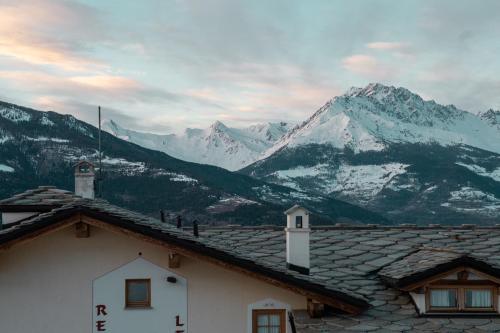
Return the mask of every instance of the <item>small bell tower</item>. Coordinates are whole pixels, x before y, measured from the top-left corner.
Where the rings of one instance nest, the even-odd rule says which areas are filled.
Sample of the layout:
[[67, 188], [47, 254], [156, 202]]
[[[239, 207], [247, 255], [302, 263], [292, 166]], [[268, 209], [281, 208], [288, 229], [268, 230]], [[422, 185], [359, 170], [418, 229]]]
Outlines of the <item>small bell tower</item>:
[[95, 198], [95, 187], [94, 183], [95, 179], [95, 168], [93, 164], [87, 161], [81, 161], [75, 165], [75, 194], [84, 198], [93, 199]]

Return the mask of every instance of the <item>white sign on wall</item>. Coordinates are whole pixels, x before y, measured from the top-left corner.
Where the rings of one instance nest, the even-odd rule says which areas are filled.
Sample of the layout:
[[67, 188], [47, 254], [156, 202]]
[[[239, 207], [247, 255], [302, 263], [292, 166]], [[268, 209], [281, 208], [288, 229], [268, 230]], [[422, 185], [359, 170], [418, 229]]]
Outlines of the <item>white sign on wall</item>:
[[[187, 333], [187, 280], [181, 276], [154, 264], [142, 258], [137, 259], [98, 278], [93, 281], [93, 332], [126, 333], [155, 333], [159, 332], [172, 333]], [[126, 308], [125, 281], [129, 279], [149, 279], [151, 286], [151, 306], [147, 308]]]

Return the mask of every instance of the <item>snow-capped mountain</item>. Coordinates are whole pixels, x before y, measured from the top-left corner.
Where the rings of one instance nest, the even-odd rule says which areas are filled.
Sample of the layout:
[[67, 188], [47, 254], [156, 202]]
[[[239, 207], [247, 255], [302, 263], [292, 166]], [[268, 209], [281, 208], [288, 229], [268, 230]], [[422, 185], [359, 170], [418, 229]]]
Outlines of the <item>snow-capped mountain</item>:
[[445, 106], [432, 101], [427, 101], [406, 89], [375, 84], [371, 84], [363, 88], [352, 88], [343, 95], [334, 98], [328, 102], [303, 123], [293, 128], [262, 155], [262, 159], [240, 171], [263, 180], [323, 195], [334, 196], [371, 209], [397, 220], [409, 223], [472, 223], [476, 221], [498, 222], [500, 215], [500, 143], [499, 112], [491, 110], [479, 115], [461, 110], [452, 105]]
[[174, 157], [187, 161], [218, 166], [232, 171], [237, 170], [256, 161], [264, 151], [268, 149], [289, 130], [290, 126], [286, 123], [270, 123], [254, 125], [246, 128], [230, 128], [218, 121], [205, 129], [196, 129], [188, 128], [181, 135], [173, 134], [161, 135], [139, 132], [123, 128], [115, 122], [111, 120], [104, 125], [105, 130], [118, 137], [150, 149], [162, 151]]
[[374, 83], [362, 88], [351, 88], [348, 92], [329, 101], [307, 120], [294, 128], [271, 148], [263, 154], [264, 158], [285, 147], [293, 147], [308, 144], [328, 144], [337, 148], [349, 148], [356, 152], [363, 151], [381, 151], [390, 143], [431, 143], [435, 142], [441, 145], [449, 145], [462, 144], [500, 153], [500, 133], [494, 125], [498, 118], [494, 111], [489, 111], [481, 117], [457, 108], [452, 105], [445, 106], [438, 104], [434, 101], [425, 101], [419, 96], [404, 88], [400, 88]]
[[[102, 132], [103, 168], [102, 197], [115, 204], [158, 217], [161, 208], [169, 215], [182, 214], [187, 222], [197, 219], [202, 223], [283, 224], [283, 211], [298, 201], [310, 208], [319, 222], [330, 223], [337, 219], [369, 223], [390, 223], [378, 214], [345, 202], [300, 191], [263, 182], [253, 178], [212, 166], [186, 162], [157, 151], [144, 148]], [[98, 129], [70, 115], [39, 111], [7, 103], [0, 102], [0, 199], [42, 185], [53, 185], [63, 189], [72, 190], [74, 185], [73, 168], [75, 162], [84, 159], [96, 162], [98, 156], [97, 147]]]

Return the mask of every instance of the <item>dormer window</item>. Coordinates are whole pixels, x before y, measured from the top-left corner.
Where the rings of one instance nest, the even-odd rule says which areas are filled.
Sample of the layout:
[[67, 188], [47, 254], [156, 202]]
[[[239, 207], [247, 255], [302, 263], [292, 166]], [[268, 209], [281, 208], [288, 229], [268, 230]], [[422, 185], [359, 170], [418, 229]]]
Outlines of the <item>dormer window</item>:
[[466, 284], [445, 288], [441, 287], [429, 286], [427, 294], [428, 313], [445, 312], [493, 312], [496, 308], [494, 300], [496, 299], [496, 288], [492, 286]]
[[303, 227], [303, 223], [302, 216], [296, 216], [295, 219], [295, 224], [296, 228], [301, 228]]
[[385, 267], [378, 273], [381, 278], [391, 285], [410, 294], [418, 311], [422, 315], [439, 315], [452, 314], [469, 315], [498, 314], [500, 279], [500, 270], [477, 258], [464, 254], [445, 249], [423, 249]]

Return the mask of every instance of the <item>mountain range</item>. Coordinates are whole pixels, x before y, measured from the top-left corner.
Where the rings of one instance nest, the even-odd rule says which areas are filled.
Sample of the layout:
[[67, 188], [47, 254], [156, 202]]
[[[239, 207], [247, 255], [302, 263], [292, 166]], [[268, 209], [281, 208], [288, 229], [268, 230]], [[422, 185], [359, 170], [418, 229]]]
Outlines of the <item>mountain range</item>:
[[[156, 150], [151, 150], [104, 132], [102, 136], [103, 178], [100, 184], [100, 196], [117, 205], [157, 217], [162, 209], [171, 220], [179, 214], [189, 223], [196, 219], [201, 223], [222, 224], [234, 223], [250, 225], [257, 224], [284, 224], [283, 211], [299, 201], [311, 210], [317, 223], [327, 224], [346, 221], [358, 223], [391, 223], [379, 214], [336, 199], [261, 181], [252, 177], [213, 166], [183, 161]], [[98, 129], [70, 115], [39, 111], [16, 105], [0, 102], [0, 198], [4, 198], [41, 185], [53, 185], [63, 189], [73, 190], [74, 184], [73, 167], [76, 162], [82, 160], [98, 161]]]
[[[247, 147], [247, 137], [255, 138], [254, 133], [245, 129], [232, 129], [218, 122], [206, 130], [186, 130], [199, 132], [197, 144], [205, 156], [218, 156], [209, 163], [233, 170], [242, 167], [238, 172], [257, 179], [324, 197], [341, 199], [379, 213], [394, 221], [409, 223], [498, 223], [500, 216], [500, 111], [489, 110], [476, 115], [451, 105], [441, 105], [434, 101], [427, 101], [406, 89], [374, 83], [362, 88], [351, 88], [345, 94], [333, 98], [302, 123], [293, 127], [283, 125], [251, 154], [240, 154], [243, 150], [235, 147]], [[149, 134], [114, 129], [110, 131], [119, 136], [127, 133], [127, 140], [152, 148], [170, 152], [173, 156], [188, 160], [194, 160], [199, 151], [192, 150], [193, 156], [182, 156], [177, 153], [185, 141], [165, 140], [161, 148], [154, 147], [143, 137], [153, 137]], [[244, 137], [233, 133], [253, 133]], [[263, 129], [267, 125], [257, 125]]]
[[107, 120], [102, 128], [120, 138], [151, 149], [162, 151], [176, 158], [191, 162], [214, 165], [233, 171], [238, 170], [258, 160], [261, 154], [273, 146], [275, 142], [290, 130], [291, 126], [285, 122], [260, 124], [250, 126], [246, 128], [229, 128], [218, 120], [208, 128], [204, 129], [188, 128], [181, 134], [171, 134], [161, 135], [139, 132], [124, 128], [112, 120]]

